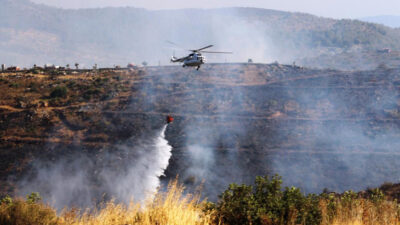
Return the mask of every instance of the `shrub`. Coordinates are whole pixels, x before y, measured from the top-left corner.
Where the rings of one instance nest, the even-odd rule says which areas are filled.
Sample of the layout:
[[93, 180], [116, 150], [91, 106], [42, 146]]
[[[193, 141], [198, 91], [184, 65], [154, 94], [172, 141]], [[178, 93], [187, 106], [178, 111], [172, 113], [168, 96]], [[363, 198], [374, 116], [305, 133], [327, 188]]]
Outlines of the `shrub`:
[[227, 190], [220, 196], [221, 200], [217, 207], [217, 211], [219, 215], [222, 219], [225, 224], [249, 224], [254, 223], [259, 220], [256, 206], [255, 197], [252, 191], [252, 186], [244, 185], [231, 184]]
[[28, 203], [32, 203], [30, 204], [36, 203], [41, 200], [41, 197], [38, 192], [32, 192], [32, 193], [26, 196], [27, 202]]
[[93, 87], [89, 89], [83, 93], [83, 97], [87, 100], [89, 100], [94, 96], [96, 96], [102, 93], [101, 89], [97, 88], [93, 88]]
[[227, 190], [221, 195], [218, 203], [214, 206], [209, 204], [207, 207], [208, 212], [212, 209], [216, 211], [216, 217], [224, 224], [269, 224], [273, 225], [278, 224], [305, 224], [312, 225], [321, 223], [321, 212], [319, 208], [319, 197], [315, 195], [310, 195], [306, 196], [297, 188], [286, 188], [283, 192], [281, 187], [282, 181], [280, 176], [276, 175], [270, 178], [268, 176], [262, 177], [256, 177], [255, 186], [231, 184]]
[[357, 193], [353, 192], [355, 191], [350, 190], [349, 191], [345, 191], [341, 197], [341, 200], [344, 205], [350, 205], [348, 206], [352, 205], [357, 198]]
[[11, 205], [13, 201], [13, 199], [9, 196], [8, 195], [6, 196], [2, 199], [0, 201], [0, 205], [3, 204], [7, 205]]
[[383, 192], [379, 188], [376, 188], [372, 189], [368, 189], [367, 192], [368, 190], [369, 199], [373, 202], [377, 204], [381, 203], [384, 199], [385, 197]]
[[64, 75], [64, 73], [65, 72], [61, 71], [54, 70], [50, 72], [50, 75], [52, 79], [56, 78], [56, 76]]
[[321, 212], [319, 208], [319, 197], [313, 194], [306, 196], [303, 195], [298, 188], [292, 187], [290, 188], [286, 188], [283, 194], [282, 200], [284, 220], [286, 224], [320, 224], [322, 217]]
[[51, 93], [50, 96], [52, 98], [63, 98], [67, 96], [67, 92], [68, 92], [67, 88], [64, 86], [59, 86], [55, 88], [54, 88]]
[[73, 88], [78, 84], [74, 81], [72, 80], [68, 82], [67, 87], [69, 88]]
[[332, 222], [335, 217], [337, 213], [339, 202], [334, 193], [322, 193], [320, 197], [322, 203], [325, 209], [324, 212], [326, 221], [331, 222]]
[[[31, 224], [41, 224], [52, 225], [61, 224], [61, 219], [57, 217], [56, 211], [49, 206], [40, 203], [24, 201], [21, 199], [14, 199], [8, 198], [12, 200], [7, 202], [2, 200], [0, 206], [0, 225], [8, 225]], [[37, 193], [31, 196], [33, 197], [37, 197]], [[39, 200], [34, 198], [33, 200]]]
[[8, 85], [10, 86], [8, 87], [14, 88], [18, 88], [20, 85], [17, 83], [12, 83]]
[[41, 73], [40, 72], [38, 69], [33, 69], [32, 68], [31, 73], [36, 75]]
[[39, 84], [37, 83], [32, 82], [29, 84], [30, 92], [38, 92], [39, 90]]

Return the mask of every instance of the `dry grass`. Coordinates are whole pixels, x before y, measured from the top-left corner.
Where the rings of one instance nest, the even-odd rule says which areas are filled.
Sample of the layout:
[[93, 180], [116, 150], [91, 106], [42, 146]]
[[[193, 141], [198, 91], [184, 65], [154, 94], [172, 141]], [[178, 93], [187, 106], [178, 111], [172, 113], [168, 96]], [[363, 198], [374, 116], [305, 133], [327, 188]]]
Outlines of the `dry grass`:
[[42, 203], [29, 203], [21, 199], [17, 199], [12, 202], [9, 202], [0, 204], [0, 225], [25, 225], [29, 224], [58, 225], [135, 225], [152, 225], [156, 224], [163, 225], [202, 225], [211, 224], [211, 217], [203, 213], [201, 209], [201, 203], [198, 197], [194, 196], [188, 196], [183, 194], [184, 187], [178, 184], [174, 181], [169, 187], [166, 193], [158, 193], [154, 198], [149, 200], [141, 206], [141, 204], [132, 202], [128, 207], [123, 204], [118, 204], [112, 201], [108, 203], [96, 210], [89, 211], [82, 213], [77, 209], [64, 210], [61, 215], [57, 216], [56, 210]]
[[[213, 212], [206, 214], [202, 211], [202, 203], [197, 196], [189, 196], [183, 194], [184, 188], [176, 182], [173, 182], [165, 193], [160, 192], [143, 204], [136, 203], [132, 202], [129, 206], [122, 204], [118, 204], [112, 201], [105, 204], [97, 210], [82, 212], [77, 209], [64, 210], [61, 214], [57, 215], [56, 210], [42, 203], [30, 203], [20, 198], [10, 202], [0, 204], [0, 225], [19, 225], [32, 224], [55, 225], [155, 225], [204, 225], [213, 224]], [[320, 201], [320, 209], [322, 213], [322, 221], [321, 225], [400, 225], [399, 219], [400, 211], [397, 202], [384, 201], [380, 202], [373, 202], [369, 200], [358, 198], [351, 201], [344, 201], [339, 198]]]
[[62, 217], [66, 225], [106, 225], [111, 224], [116, 225], [137, 224], [144, 225], [165, 224], [188, 225], [202, 225], [211, 224], [211, 219], [209, 215], [204, 215], [200, 207], [199, 197], [187, 196], [183, 196], [183, 187], [174, 182], [169, 187], [168, 192], [164, 193], [158, 193], [153, 199], [149, 200], [143, 205], [133, 202], [127, 207], [121, 204], [117, 204], [113, 202], [108, 203], [101, 210], [94, 212], [87, 212], [80, 216], [74, 211], [67, 211]]
[[17, 199], [13, 201], [8, 203], [2, 203], [0, 206], [0, 225], [25, 225], [32, 224], [55, 225], [62, 224], [63, 219], [58, 217], [55, 210], [49, 206], [44, 204], [34, 203], [28, 203], [21, 199]]
[[322, 212], [323, 219], [321, 225], [400, 225], [399, 215], [400, 216], [399, 206], [397, 202], [385, 201], [377, 203], [369, 200], [361, 199], [355, 199], [350, 203], [346, 202], [342, 202], [339, 200], [335, 200], [336, 209], [330, 212], [329, 211], [329, 203], [325, 201], [320, 201], [320, 208]]

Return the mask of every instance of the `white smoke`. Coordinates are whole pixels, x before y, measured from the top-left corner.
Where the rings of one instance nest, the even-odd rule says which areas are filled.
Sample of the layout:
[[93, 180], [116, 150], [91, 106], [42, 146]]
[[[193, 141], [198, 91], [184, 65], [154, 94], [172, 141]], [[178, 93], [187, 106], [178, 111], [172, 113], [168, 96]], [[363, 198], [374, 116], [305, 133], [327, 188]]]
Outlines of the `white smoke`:
[[19, 194], [25, 195], [32, 192], [39, 192], [45, 201], [57, 208], [61, 209], [67, 206], [90, 207], [102, 200], [106, 200], [114, 198], [119, 202], [129, 203], [132, 199], [136, 201], [144, 200], [155, 193], [160, 185], [160, 178], [168, 166], [172, 148], [165, 138], [165, 134], [167, 125], [164, 125], [154, 138], [145, 138], [142, 140], [132, 140], [133, 138], [111, 150], [106, 149], [91, 157], [82, 153], [70, 155], [54, 162], [42, 161], [34, 163], [32, 172], [17, 184]]

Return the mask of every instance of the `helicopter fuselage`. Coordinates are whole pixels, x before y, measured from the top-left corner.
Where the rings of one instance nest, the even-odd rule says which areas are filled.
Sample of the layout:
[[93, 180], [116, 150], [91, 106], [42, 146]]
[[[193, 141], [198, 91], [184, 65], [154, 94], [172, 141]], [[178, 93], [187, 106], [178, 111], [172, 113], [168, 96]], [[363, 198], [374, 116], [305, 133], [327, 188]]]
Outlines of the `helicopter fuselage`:
[[173, 57], [171, 58], [171, 62], [181, 62], [183, 67], [197, 67], [197, 69], [199, 69], [201, 65], [205, 63], [206, 59], [205, 58], [202, 54], [198, 52], [194, 52], [185, 57], [181, 58], [177, 58]]
[[211, 53], [228, 54], [232, 54], [232, 52], [224, 52], [206, 51], [203, 50], [213, 47], [213, 45], [209, 45], [207, 46], [199, 49], [193, 50], [188, 50], [192, 52], [192, 53], [185, 57], [180, 58], [176, 58], [174, 55], [171, 59], [171, 62], [176, 63], [183, 63], [183, 67], [197, 67], [197, 70], [199, 70], [201, 65], [205, 63], [206, 61], [205, 57], [201, 54], [204, 53]]
[[188, 58], [183, 61], [183, 66], [186, 67], [186, 66], [191, 67], [198, 67], [203, 64], [205, 63], [205, 57], [198, 53], [193, 53], [188, 56]]

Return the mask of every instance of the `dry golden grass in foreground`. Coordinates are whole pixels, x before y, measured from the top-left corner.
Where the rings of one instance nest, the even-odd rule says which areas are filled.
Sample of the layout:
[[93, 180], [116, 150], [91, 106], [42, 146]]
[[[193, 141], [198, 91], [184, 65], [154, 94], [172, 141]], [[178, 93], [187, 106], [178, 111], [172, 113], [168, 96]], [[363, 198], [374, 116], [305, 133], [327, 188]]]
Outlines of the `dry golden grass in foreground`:
[[[400, 217], [400, 210], [399, 206], [396, 201], [391, 202], [391, 201], [374, 202], [369, 200], [359, 198], [351, 201], [335, 200], [332, 202], [327, 201], [321, 200], [320, 204], [320, 208], [322, 213], [322, 220], [321, 225], [396, 225], [400, 224], [399, 215]], [[335, 209], [332, 208], [332, 203], [335, 205]]]
[[157, 193], [154, 199], [148, 201], [143, 207], [137, 203], [132, 203], [127, 207], [121, 204], [116, 204], [112, 202], [106, 204], [104, 208], [98, 211], [81, 215], [77, 215], [71, 211], [64, 213], [62, 217], [64, 224], [73, 225], [107, 225], [111, 224], [120, 225], [132, 224], [149, 225], [159, 224], [194, 225], [202, 225], [211, 224], [211, 219], [209, 215], [203, 214], [198, 197], [188, 196], [183, 196], [183, 187], [178, 185], [176, 181], [169, 186], [167, 193]]
[[49, 225], [125, 225], [129, 224], [152, 225], [156, 224], [163, 225], [171, 224], [182, 225], [202, 225], [211, 224], [211, 216], [203, 213], [201, 207], [201, 203], [198, 197], [194, 196], [185, 196], [183, 193], [183, 186], [177, 184], [177, 182], [173, 182], [169, 187], [166, 193], [158, 193], [153, 199], [149, 200], [143, 205], [133, 202], [128, 206], [111, 202], [105, 204], [103, 208], [96, 210], [82, 213], [75, 209], [70, 210], [66, 210], [57, 216], [56, 210], [45, 204], [38, 202], [20, 199], [13, 200], [9, 198], [1, 203], [0, 208], [0, 225], [26, 225], [30, 224], [34, 225], [38, 224]]
[[[128, 207], [123, 204], [118, 204], [112, 201], [105, 204], [99, 209], [85, 212], [81, 212], [76, 209], [64, 210], [61, 214], [57, 215], [56, 210], [45, 204], [36, 200], [40, 199], [35, 195], [28, 196], [27, 200], [19, 199], [4, 198], [0, 205], [0, 225], [25, 225], [29, 224], [54, 225], [134, 225], [209, 225], [222, 224], [223, 219], [215, 216], [218, 212], [208, 210], [204, 210], [205, 203], [200, 201], [198, 196], [183, 195], [184, 188], [175, 181], [169, 185], [168, 191], [164, 193], [160, 192], [153, 199], [149, 200], [143, 205], [132, 202]], [[396, 225], [400, 224], [399, 219], [400, 211], [399, 204], [394, 201], [388, 201], [382, 200], [376, 201], [359, 197], [351, 198], [331, 194], [327, 196], [321, 195], [318, 207], [321, 214], [321, 222], [316, 224], [327, 225]], [[296, 225], [300, 224], [307, 225], [305, 221], [301, 222], [296, 221], [297, 216], [300, 212], [293, 208], [287, 216], [287, 223], [277, 222], [279, 221], [264, 220], [260, 222], [246, 223], [244, 224], [287, 225]]]

